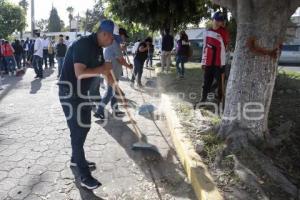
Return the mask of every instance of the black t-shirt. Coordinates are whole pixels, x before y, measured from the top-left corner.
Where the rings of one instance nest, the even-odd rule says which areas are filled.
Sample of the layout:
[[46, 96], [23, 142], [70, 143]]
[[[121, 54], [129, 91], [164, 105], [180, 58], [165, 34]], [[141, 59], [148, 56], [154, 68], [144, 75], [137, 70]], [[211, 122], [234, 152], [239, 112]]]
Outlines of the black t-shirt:
[[67, 49], [67, 47], [64, 43], [60, 43], [56, 45], [56, 56], [59, 57], [65, 57]]
[[145, 42], [141, 42], [138, 47], [137, 52], [135, 58], [139, 60], [140, 62], [144, 63], [148, 56], [148, 51], [142, 52], [139, 51], [139, 48], [142, 47], [144, 48], [148, 46], [146, 44]]
[[[93, 78], [87, 78], [78, 80], [75, 74], [74, 63], [80, 63], [85, 65], [89, 68], [95, 68], [100, 66], [104, 64], [103, 49], [98, 46], [97, 36], [94, 32], [93, 34], [81, 38], [73, 43], [69, 48], [65, 57], [59, 84], [62, 85], [68, 85], [63, 82], [67, 82], [72, 86], [73, 94], [77, 95], [80, 90], [82, 95], [87, 95], [89, 89], [92, 82]], [[80, 88], [76, 88], [80, 82]]]

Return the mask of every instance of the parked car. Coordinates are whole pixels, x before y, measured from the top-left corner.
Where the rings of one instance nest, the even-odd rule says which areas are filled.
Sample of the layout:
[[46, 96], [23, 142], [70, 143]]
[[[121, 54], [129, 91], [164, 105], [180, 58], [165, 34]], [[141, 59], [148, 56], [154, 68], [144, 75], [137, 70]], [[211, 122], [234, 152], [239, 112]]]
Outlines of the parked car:
[[130, 45], [130, 43], [127, 47], [127, 52], [128, 54], [132, 54], [133, 52], [132, 53], [133, 49], [133, 45]]
[[279, 60], [279, 64], [300, 64], [300, 45], [296, 44], [284, 44], [282, 48], [281, 56], [280, 56]]
[[197, 39], [193, 40], [190, 40], [189, 39], [190, 43], [193, 53], [192, 58], [191, 56], [190, 61], [199, 62], [201, 62], [202, 56], [203, 44], [203, 40], [201, 39]]
[[160, 55], [161, 53], [161, 44], [155, 44], [154, 47], [154, 51], [156, 55]]

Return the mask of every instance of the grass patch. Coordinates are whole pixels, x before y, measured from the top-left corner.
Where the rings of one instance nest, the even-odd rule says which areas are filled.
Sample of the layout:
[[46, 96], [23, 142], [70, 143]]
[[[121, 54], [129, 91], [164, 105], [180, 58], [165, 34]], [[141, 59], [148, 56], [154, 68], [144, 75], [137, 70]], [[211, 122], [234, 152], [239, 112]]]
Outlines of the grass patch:
[[208, 159], [209, 163], [215, 162], [214, 161], [214, 160], [219, 149], [221, 149], [223, 145], [224, 144], [222, 140], [216, 136], [217, 135], [213, 133], [211, 134], [203, 135], [201, 138], [204, 143], [204, 150], [206, 155], [204, 156]]

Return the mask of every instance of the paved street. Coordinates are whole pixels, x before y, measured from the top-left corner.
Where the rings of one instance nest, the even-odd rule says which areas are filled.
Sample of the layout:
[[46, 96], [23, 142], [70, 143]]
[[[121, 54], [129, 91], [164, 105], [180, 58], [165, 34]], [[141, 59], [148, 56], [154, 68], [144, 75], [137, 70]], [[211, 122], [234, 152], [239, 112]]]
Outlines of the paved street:
[[[134, 199], [140, 200], [147, 199], [174, 199], [178, 200], [189, 199], [195, 199], [191, 186], [186, 181], [185, 175], [174, 152], [163, 118], [153, 121], [151, 117], [137, 115], [133, 105], [136, 103], [137, 107], [143, 104], [143, 99], [139, 92], [130, 88], [128, 82], [122, 81], [121, 85], [126, 94], [127, 98], [133, 100], [131, 110], [140, 128], [147, 138], [149, 142], [156, 145], [160, 151], [161, 157], [155, 156], [148, 152], [135, 152], [131, 150], [131, 144], [136, 141], [127, 116], [120, 120], [110, 118], [106, 125], [93, 118], [93, 124], [85, 145], [87, 159], [96, 162], [97, 168], [92, 173], [104, 185], [93, 192], [83, 189], [79, 185], [76, 168], [69, 168], [70, 150], [69, 132], [58, 99], [56, 81], [56, 69], [45, 71], [45, 80], [34, 79], [34, 71], [30, 68], [23, 77], [6, 77], [3, 81], [4, 90], [0, 91], [0, 199], [23, 199], [30, 200], [41, 199], [62, 200], [71, 199], [75, 200], [84, 199], [88, 200], [113, 199], [127, 200]], [[159, 106], [157, 95], [143, 94], [147, 102]]]

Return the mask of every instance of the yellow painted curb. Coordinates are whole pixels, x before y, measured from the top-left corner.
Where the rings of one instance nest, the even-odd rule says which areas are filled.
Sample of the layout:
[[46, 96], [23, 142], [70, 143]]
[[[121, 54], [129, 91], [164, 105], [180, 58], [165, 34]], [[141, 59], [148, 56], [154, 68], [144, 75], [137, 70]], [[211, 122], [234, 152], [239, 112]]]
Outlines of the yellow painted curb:
[[162, 100], [165, 116], [166, 114], [167, 123], [170, 130], [172, 139], [177, 153], [182, 164], [187, 174], [189, 180], [194, 190], [198, 200], [223, 200], [222, 196], [219, 192], [206, 166], [203, 162], [200, 156], [196, 153], [190, 140], [188, 140], [182, 130], [183, 130], [175, 111], [172, 107], [171, 102], [169, 98], [166, 94], [162, 94]]

